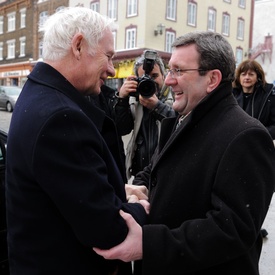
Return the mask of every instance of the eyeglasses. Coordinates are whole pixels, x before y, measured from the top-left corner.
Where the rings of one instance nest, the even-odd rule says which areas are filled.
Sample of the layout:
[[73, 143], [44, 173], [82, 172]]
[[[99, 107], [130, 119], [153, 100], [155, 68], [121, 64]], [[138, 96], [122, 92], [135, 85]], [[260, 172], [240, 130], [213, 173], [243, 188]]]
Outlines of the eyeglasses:
[[168, 75], [170, 72], [170, 76], [173, 78], [176, 78], [182, 76], [184, 72], [191, 71], [208, 71], [205, 69], [201, 69], [197, 68], [199, 69], [167, 69], [166, 72]]

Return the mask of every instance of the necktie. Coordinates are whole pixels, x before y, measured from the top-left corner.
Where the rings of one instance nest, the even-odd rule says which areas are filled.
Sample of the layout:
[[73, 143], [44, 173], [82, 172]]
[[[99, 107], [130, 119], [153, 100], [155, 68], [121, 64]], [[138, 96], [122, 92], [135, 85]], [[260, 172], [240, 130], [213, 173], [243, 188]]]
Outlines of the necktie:
[[176, 131], [184, 119], [185, 117], [185, 115], [181, 115], [178, 120], [178, 122], [176, 126]]

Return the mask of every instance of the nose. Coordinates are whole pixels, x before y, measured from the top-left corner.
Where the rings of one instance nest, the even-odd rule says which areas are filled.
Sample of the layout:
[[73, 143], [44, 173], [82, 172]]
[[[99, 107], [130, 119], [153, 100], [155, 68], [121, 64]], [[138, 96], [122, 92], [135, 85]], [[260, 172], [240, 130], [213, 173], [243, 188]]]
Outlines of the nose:
[[171, 73], [168, 73], [165, 78], [165, 81], [164, 82], [166, 86], [170, 86], [174, 84], [176, 80], [175, 78], [172, 78]]
[[110, 62], [108, 66], [108, 68], [107, 72], [108, 76], [113, 77], [114, 77], [116, 73], [112, 62]]

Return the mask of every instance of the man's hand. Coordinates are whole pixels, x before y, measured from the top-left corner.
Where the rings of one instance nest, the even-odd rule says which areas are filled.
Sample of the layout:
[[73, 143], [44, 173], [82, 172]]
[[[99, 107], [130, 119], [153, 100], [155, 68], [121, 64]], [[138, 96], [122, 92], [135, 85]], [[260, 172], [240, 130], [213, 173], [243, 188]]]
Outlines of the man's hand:
[[156, 95], [155, 93], [154, 95], [148, 98], [142, 97], [143, 96], [139, 95], [139, 100], [140, 104], [141, 104], [145, 107], [150, 110], [153, 110], [157, 105], [159, 100], [157, 96]]
[[141, 186], [134, 185], [130, 184], [125, 184], [125, 189], [128, 202], [131, 195], [135, 195], [139, 200], [148, 200], [148, 191], [147, 187], [143, 185]]
[[127, 78], [121, 87], [119, 91], [119, 97], [121, 98], [125, 98], [129, 96], [129, 93], [133, 93], [136, 92], [137, 87], [138, 83], [133, 79], [136, 79], [136, 76], [132, 75], [128, 77]]
[[97, 248], [93, 248], [94, 251], [98, 254], [102, 256], [106, 259], [119, 259], [125, 262], [128, 262], [142, 259], [143, 255], [142, 248], [142, 230], [141, 226], [137, 223], [131, 215], [120, 210], [120, 215], [124, 218], [129, 229], [128, 234], [126, 238], [123, 242], [116, 246], [110, 249], [106, 250], [101, 249]]
[[125, 184], [125, 187], [127, 199], [128, 203], [140, 203], [144, 208], [146, 213], [149, 214], [150, 209], [150, 205], [148, 201], [148, 190], [146, 186], [138, 186], [130, 184]]

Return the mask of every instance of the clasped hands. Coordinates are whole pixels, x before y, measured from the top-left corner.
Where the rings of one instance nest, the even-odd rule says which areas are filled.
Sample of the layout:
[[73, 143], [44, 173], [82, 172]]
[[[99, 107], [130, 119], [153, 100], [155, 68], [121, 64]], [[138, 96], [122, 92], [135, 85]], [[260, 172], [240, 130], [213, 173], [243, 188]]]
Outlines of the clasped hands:
[[[116, 246], [106, 250], [98, 248], [92, 248], [96, 253], [107, 259], [113, 260], [114, 259], [119, 259], [125, 262], [128, 262], [142, 259], [143, 255], [142, 246], [142, 230], [141, 226], [137, 223], [131, 215], [121, 210], [120, 209], [120, 214], [125, 220], [129, 230], [127, 236], [123, 242]], [[148, 201], [148, 189], [144, 186], [137, 186], [129, 184], [125, 184], [125, 188], [128, 202], [132, 202], [133, 203], [137, 202], [142, 204], [147, 214], [149, 213], [149, 207], [150, 205]]]
[[138, 186], [130, 184], [125, 184], [125, 187], [127, 199], [128, 203], [140, 203], [144, 208], [147, 214], [149, 214], [149, 211], [150, 205], [148, 201], [148, 190], [145, 185], [141, 186]]

